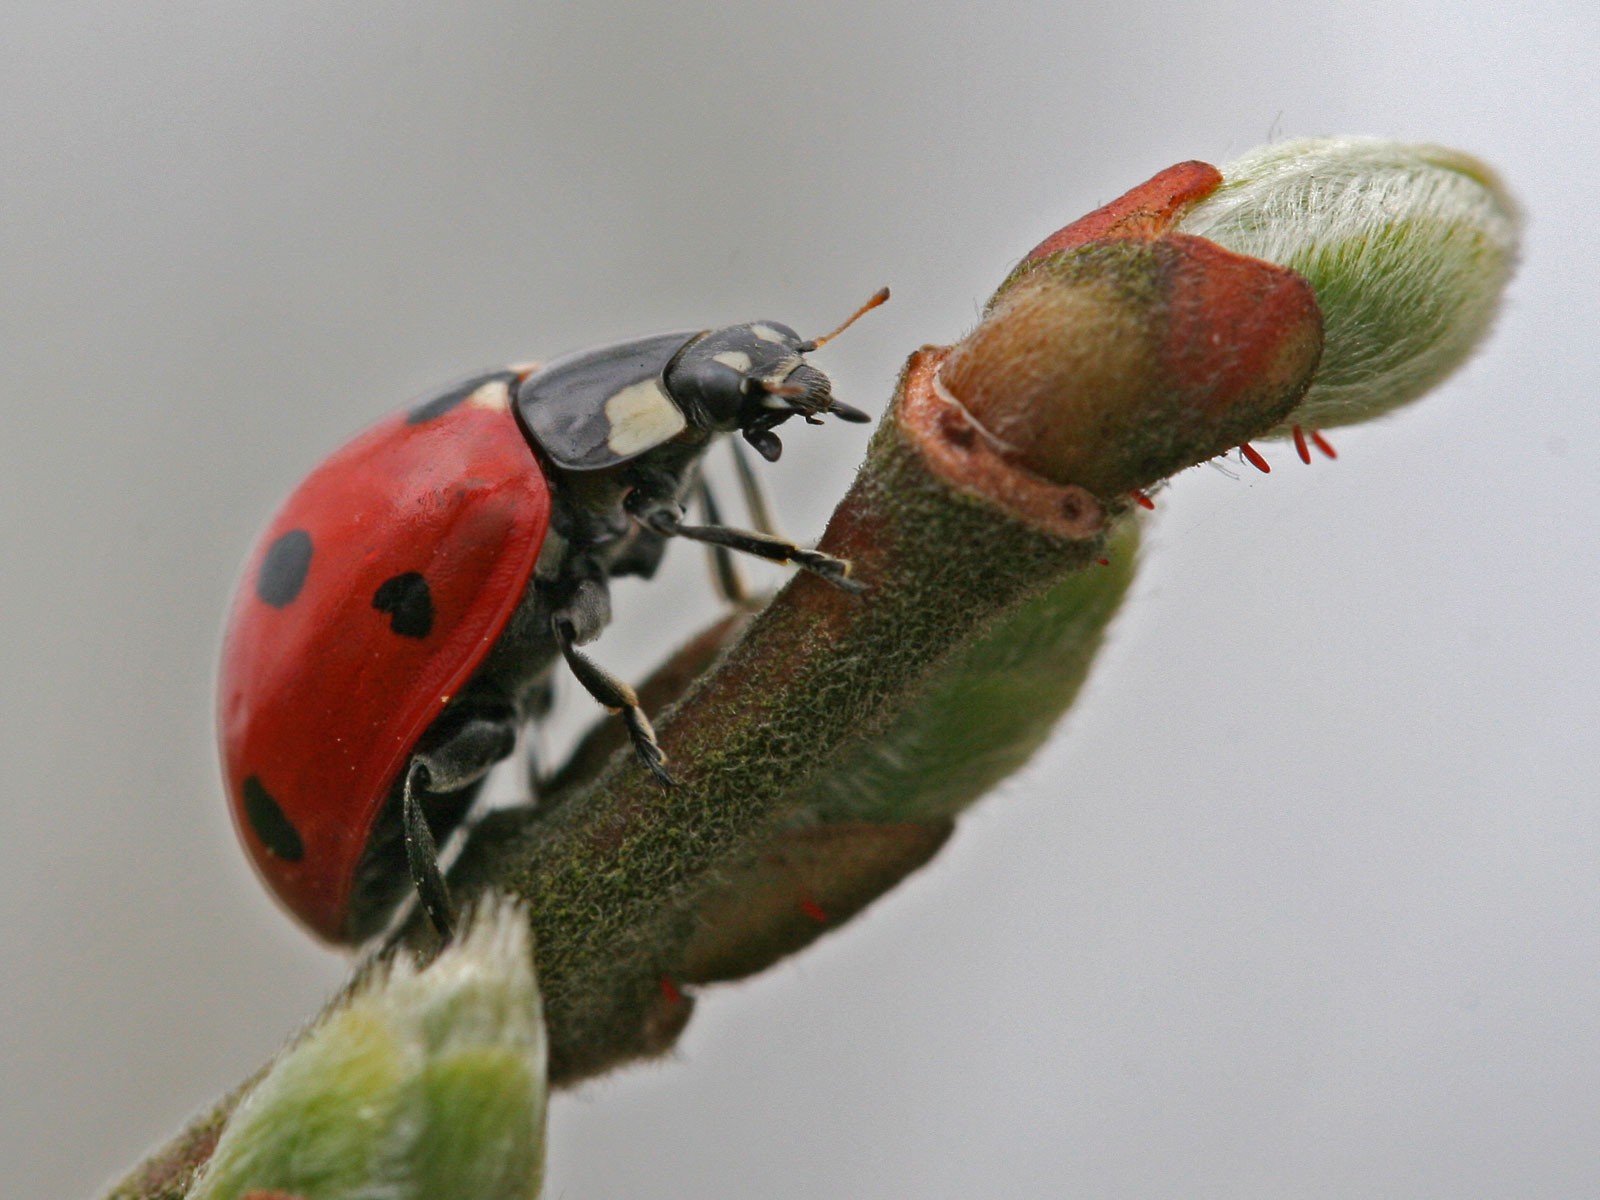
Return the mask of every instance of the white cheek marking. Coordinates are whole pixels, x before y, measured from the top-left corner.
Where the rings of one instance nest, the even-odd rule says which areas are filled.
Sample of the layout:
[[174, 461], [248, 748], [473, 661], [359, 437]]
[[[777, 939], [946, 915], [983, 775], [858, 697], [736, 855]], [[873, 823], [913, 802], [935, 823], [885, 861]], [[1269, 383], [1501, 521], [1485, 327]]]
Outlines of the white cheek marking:
[[744, 373], [749, 371], [752, 361], [748, 353], [736, 350], [727, 350], [713, 356], [713, 361], [729, 367], [737, 372]]
[[607, 400], [605, 410], [609, 428], [607, 439], [608, 448], [618, 456], [629, 457], [664, 443], [686, 428], [688, 421], [664, 393], [658, 380], [651, 378], [622, 389]]
[[510, 403], [510, 392], [506, 381], [492, 381], [481, 386], [472, 393], [467, 402], [472, 406], [495, 411], [508, 411]]
[[753, 334], [758, 338], [765, 341], [776, 343], [784, 343], [787, 339], [783, 334], [769, 326], [762, 324], [755, 324], [750, 327]]

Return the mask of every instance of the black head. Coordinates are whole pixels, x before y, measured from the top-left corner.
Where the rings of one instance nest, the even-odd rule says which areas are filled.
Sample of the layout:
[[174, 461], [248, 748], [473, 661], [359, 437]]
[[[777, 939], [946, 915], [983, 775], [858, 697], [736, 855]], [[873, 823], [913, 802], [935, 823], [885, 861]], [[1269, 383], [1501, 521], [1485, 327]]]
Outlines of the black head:
[[739, 432], [767, 460], [777, 460], [783, 446], [772, 429], [795, 415], [817, 424], [825, 413], [852, 422], [869, 422], [868, 415], [833, 398], [829, 376], [804, 360], [804, 356], [833, 338], [859, 316], [888, 299], [888, 289], [883, 289], [839, 328], [821, 338], [804, 340], [792, 328], [776, 322], [760, 321], [712, 330], [689, 342], [676, 353], [663, 372], [664, 387], [692, 426], [711, 432]]

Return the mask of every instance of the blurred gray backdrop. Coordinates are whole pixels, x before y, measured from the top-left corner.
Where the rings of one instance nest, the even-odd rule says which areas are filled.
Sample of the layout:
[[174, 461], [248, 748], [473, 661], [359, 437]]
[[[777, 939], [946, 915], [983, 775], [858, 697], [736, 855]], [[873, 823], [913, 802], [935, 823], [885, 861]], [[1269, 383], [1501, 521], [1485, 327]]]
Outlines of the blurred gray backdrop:
[[[1190, 471], [1161, 499], [1143, 576], [1079, 709], [1037, 764], [975, 811], [941, 859], [858, 923], [760, 980], [709, 994], [675, 1058], [588, 1086], [553, 1108], [551, 1197], [1571, 1197], [1600, 1195], [1600, 740], [1597, 736], [1597, 410], [1594, 80], [1600, 21], [1579, 1], [1275, 3], [639, 5], [10, 2], [0, 20], [0, 394], [4, 443], [0, 617], [0, 895], [0, 1191], [10, 1197], [85, 1196], [257, 1064], [337, 985], [344, 964], [299, 934], [255, 883], [229, 828], [214, 767], [209, 695], [222, 610], [245, 548], [287, 487], [346, 435], [425, 387], [471, 368], [671, 327], [771, 316], [820, 332], [885, 281], [896, 297], [826, 352], [843, 398], [878, 412], [909, 349], [961, 335], [1009, 264], [1043, 234], [1181, 158], [1221, 161], [1275, 136], [1347, 131], [1446, 142], [1481, 154], [1502, 171], [1530, 214], [1525, 261], [1492, 344], [1432, 400], [1379, 426], [1339, 434], [1340, 461], [1306, 468], [1278, 445], [1271, 476]], [[634, 676], [704, 617], [711, 603], [699, 554], [683, 546], [654, 594], [626, 588], [599, 655]], [[796, 438], [770, 478], [788, 529], [813, 537], [859, 461], [865, 434], [839, 425]], [[558, 738], [595, 711], [570, 691]]]

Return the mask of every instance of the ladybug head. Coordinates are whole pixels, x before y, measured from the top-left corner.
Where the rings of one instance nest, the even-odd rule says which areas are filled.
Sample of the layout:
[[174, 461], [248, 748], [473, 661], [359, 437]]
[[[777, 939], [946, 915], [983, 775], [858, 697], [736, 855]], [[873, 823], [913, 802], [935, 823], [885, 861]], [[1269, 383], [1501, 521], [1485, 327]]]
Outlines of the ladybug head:
[[833, 398], [829, 377], [802, 357], [826, 343], [861, 315], [889, 298], [884, 288], [839, 328], [821, 338], [805, 340], [789, 327], [776, 322], [754, 322], [710, 331], [687, 343], [666, 366], [662, 381], [692, 426], [711, 432], [739, 432], [769, 462], [778, 459], [783, 446], [772, 428], [796, 415], [815, 425], [825, 413], [850, 422], [868, 422], [870, 416]]

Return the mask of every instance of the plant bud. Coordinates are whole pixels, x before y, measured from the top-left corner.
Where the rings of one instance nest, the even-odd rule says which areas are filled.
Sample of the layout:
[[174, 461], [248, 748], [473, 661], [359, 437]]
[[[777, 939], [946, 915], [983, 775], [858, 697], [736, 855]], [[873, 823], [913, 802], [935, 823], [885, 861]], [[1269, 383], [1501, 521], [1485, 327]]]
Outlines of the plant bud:
[[398, 960], [287, 1050], [238, 1107], [190, 1195], [191, 1200], [236, 1200], [254, 1193], [338, 1200], [381, 1196], [407, 1200], [530, 1200], [538, 1194], [542, 1173], [546, 1091], [544, 1030], [532, 967], [526, 914], [509, 902], [482, 907], [461, 936], [422, 971]]
[[949, 353], [939, 376], [944, 387], [1017, 462], [1055, 483], [1076, 484], [1101, 497], [1118, 497], [1228, 450], [1287, 416], [1306, 390], [1321, 351], [1321, 321], [1311, 287], [1292, 271], [1171, 230], [1181, 212], [1217, 185], [1220, 176], [1202, 162], [1172, 167], [1095, 213], [1057, 232], [1031, 252], [996, 293], [980, 326]]
[[1444, 147], [1345, 137], [1294, 140], [1262, 147], [1223, 168], [1224, 183], [1181, 216], [1174, 228], [1292, 269], [1310, 281], [1323, 315], [1326, 343], [1312, 387], [1277, 432], [1298, 425], [1314, 430], [1371, 419], [1414, 399], [1456, 370], [1486, 334], [1516, 260], [1520, 220], [1516, 206], [1494, 173], [1477, 159]]

